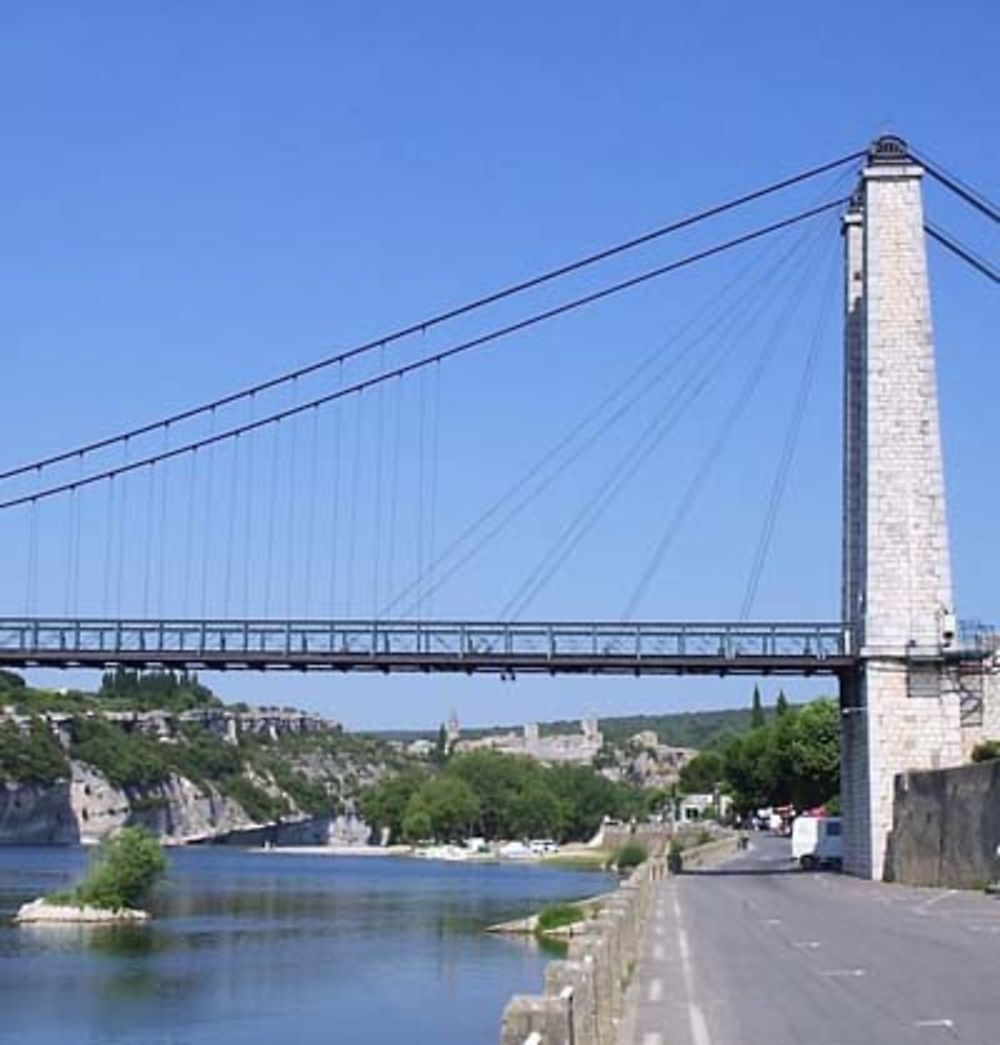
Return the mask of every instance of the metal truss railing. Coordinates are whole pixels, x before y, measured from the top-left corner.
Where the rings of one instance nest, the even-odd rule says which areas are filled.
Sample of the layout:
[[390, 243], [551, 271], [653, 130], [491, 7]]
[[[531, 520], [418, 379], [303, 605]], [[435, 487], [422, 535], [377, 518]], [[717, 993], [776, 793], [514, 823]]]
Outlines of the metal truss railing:
[[343, 670], [512, 671], [635, 673], [837, 672], [853, 664], [848, 630], [841, 623], [642, 623], [568, 622], [497, 623], [465, 621], [281, 620], [183, 620], [0, 618], [0, 663], [49, 666], [170, 665], [259, 669], [288, 667]]

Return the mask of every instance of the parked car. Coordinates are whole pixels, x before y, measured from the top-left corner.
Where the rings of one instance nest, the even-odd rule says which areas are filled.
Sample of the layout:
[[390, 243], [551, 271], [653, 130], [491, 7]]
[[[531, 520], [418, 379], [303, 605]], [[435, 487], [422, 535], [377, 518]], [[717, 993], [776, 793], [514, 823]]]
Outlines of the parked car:
[[559, 845], [553, 839], [533, 839], [528, 842], [528, 847], [533, 854], [540, 855], [544, 855], [559, 852]]
[[839, 870], [842, 865], [842, 825], [840, 817], [815, 816], [804, 815], [795, 819], [792, 829], [792, 858], [797, 861], [805, 871], [821, 867], [831, 867]]

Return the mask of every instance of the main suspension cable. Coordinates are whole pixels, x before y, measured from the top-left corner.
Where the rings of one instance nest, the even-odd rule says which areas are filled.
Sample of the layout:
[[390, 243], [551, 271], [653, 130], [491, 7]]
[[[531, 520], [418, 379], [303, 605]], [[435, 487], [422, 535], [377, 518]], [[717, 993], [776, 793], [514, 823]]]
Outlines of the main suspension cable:
[[841, 197], [671, 262], [618, 282], [438, 352], [373, 376], [309, 401], [173, 448], [80, 478], [47, 487], [0, 502], [0, 510], [31, 503], [86, 486], [222, 442], [254, 430], [278, 423], [289, 418], [404, 375], [412, 373], [622, 292], [802, 222], [846, 203], [847, 197]]
[[741, 386], [736, 399], [730, 406], [713, 440], [707, 448], [695, 473], [688, 483], [674, 512], [662, 533], [644, 569], [627, 602], [621, 616], [621, 621], [630, 621], [656, 575], [668, 550], [672, 545], [708, 480], [779, 349], [780, 345], [810, 283], [819, 260], [818, 256], [809, 268], [803, 268], [802, 277], [785, 307], [777, 318], [771, 334]]
[[[706, 316], [710, 309], [703, 309], [675, 335], [644, 358], [622, 381], [582, 418], [524, 474], [501, 494], [441, 552], [432, 565], [437, 575], [427, 579], [428, 591], [435, 592], [577, 462], [599, 440], [622, 421], [637, 404], [657, 388], [695, 348], [727, 323], [746, 301], [764, 302], [767, 298], [762, 290], [794, 256], [808, 235], [804, 233], [798, 243], [769, 267], [764, 277], [744, 289], [706, 329], [685, 343], [687, 336]], [[418, 588], [418, 582], [411, 582], [383, 609], [383, 615], [393, 611]], [[756, 263], [751, 263], [722, 293], [727, 294], [754, 268]], [[619, 481], [626, 470], [624, 461], [636, 462], [631, 450], [616, 470]], [[652, 375], [637, 391], [628, 391], [657, 363]], [[584, 438], [584, 433], [618, 402], [617, 407]], [[415, 607], [412, 602], [398, 615], [408, 618]], [[500, 514], [499, 518], [483, 533], [483, 528]], [[561, 538], [557, 546], [564, 547], [565, 543]], [[466, 544], [475, 537], [471, 548]], [[661, 421], [651, 427], [659, 429]]]
[[1000, 222], [1000, 208], [981, 192], [965, 183], [956, 176], [947, 172], [939, 165], [929, 159], [925, 154], [911, 149], [910, 153], [933, 178], [973, 207], [996, 222]]
[[594, 265], [819, 176], [862, 158], [866, 150], [858, 150], [682, 218], [478, 298], [354, 346], [341, 352], [202, 404], [119, 433], [0, 472], [0, 482], [61, 463], [77, 456], [84, 456], [221, 408], [247, 397], [257, 395], [432, 328]]
[[923, 227], [926, 234], [980, 273], [984, 275], [993, 282], [1000, 282], [1000, 273], [986, 260], [939, 228], [927, 222]]
[[767, 559], [800, 438], [807, 407], [814, 383], [825, 332], [827, 328], [833, 297], [833, 285], [836, 273], [836, 258], [834, 257], [826, 283], [827, 289], [821, 301], [819, 314], [798, 387], [789, 425], [782, 448], [754, 555], [738, 620], [746, 623], [753, 608]]

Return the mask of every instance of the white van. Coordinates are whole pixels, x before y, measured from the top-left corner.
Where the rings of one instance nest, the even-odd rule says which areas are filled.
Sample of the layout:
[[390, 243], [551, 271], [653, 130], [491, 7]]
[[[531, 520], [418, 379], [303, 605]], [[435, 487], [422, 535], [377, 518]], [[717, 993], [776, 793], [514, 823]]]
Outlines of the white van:
[[794, 822], [792, 832], [792, 858], [798, 862], [804, 870], [827, 866], [839, 869], [842, 865], [842, 841], [841, 834], [842, 826], [840, 817], [799, 816]]

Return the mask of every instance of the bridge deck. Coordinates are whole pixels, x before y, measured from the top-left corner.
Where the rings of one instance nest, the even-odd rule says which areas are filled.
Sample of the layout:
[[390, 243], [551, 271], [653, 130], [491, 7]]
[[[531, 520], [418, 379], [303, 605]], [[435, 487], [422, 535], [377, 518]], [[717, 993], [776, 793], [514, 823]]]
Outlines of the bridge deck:
[[646, 675], [687, 674], [838, 674], [855, 666], [847, 631], [841, 623], [525, 623], [299, 620], [129, 620], [0, 618], [0, 667], [169, 667], [196, 670], [331, 670], [336, 671]]

